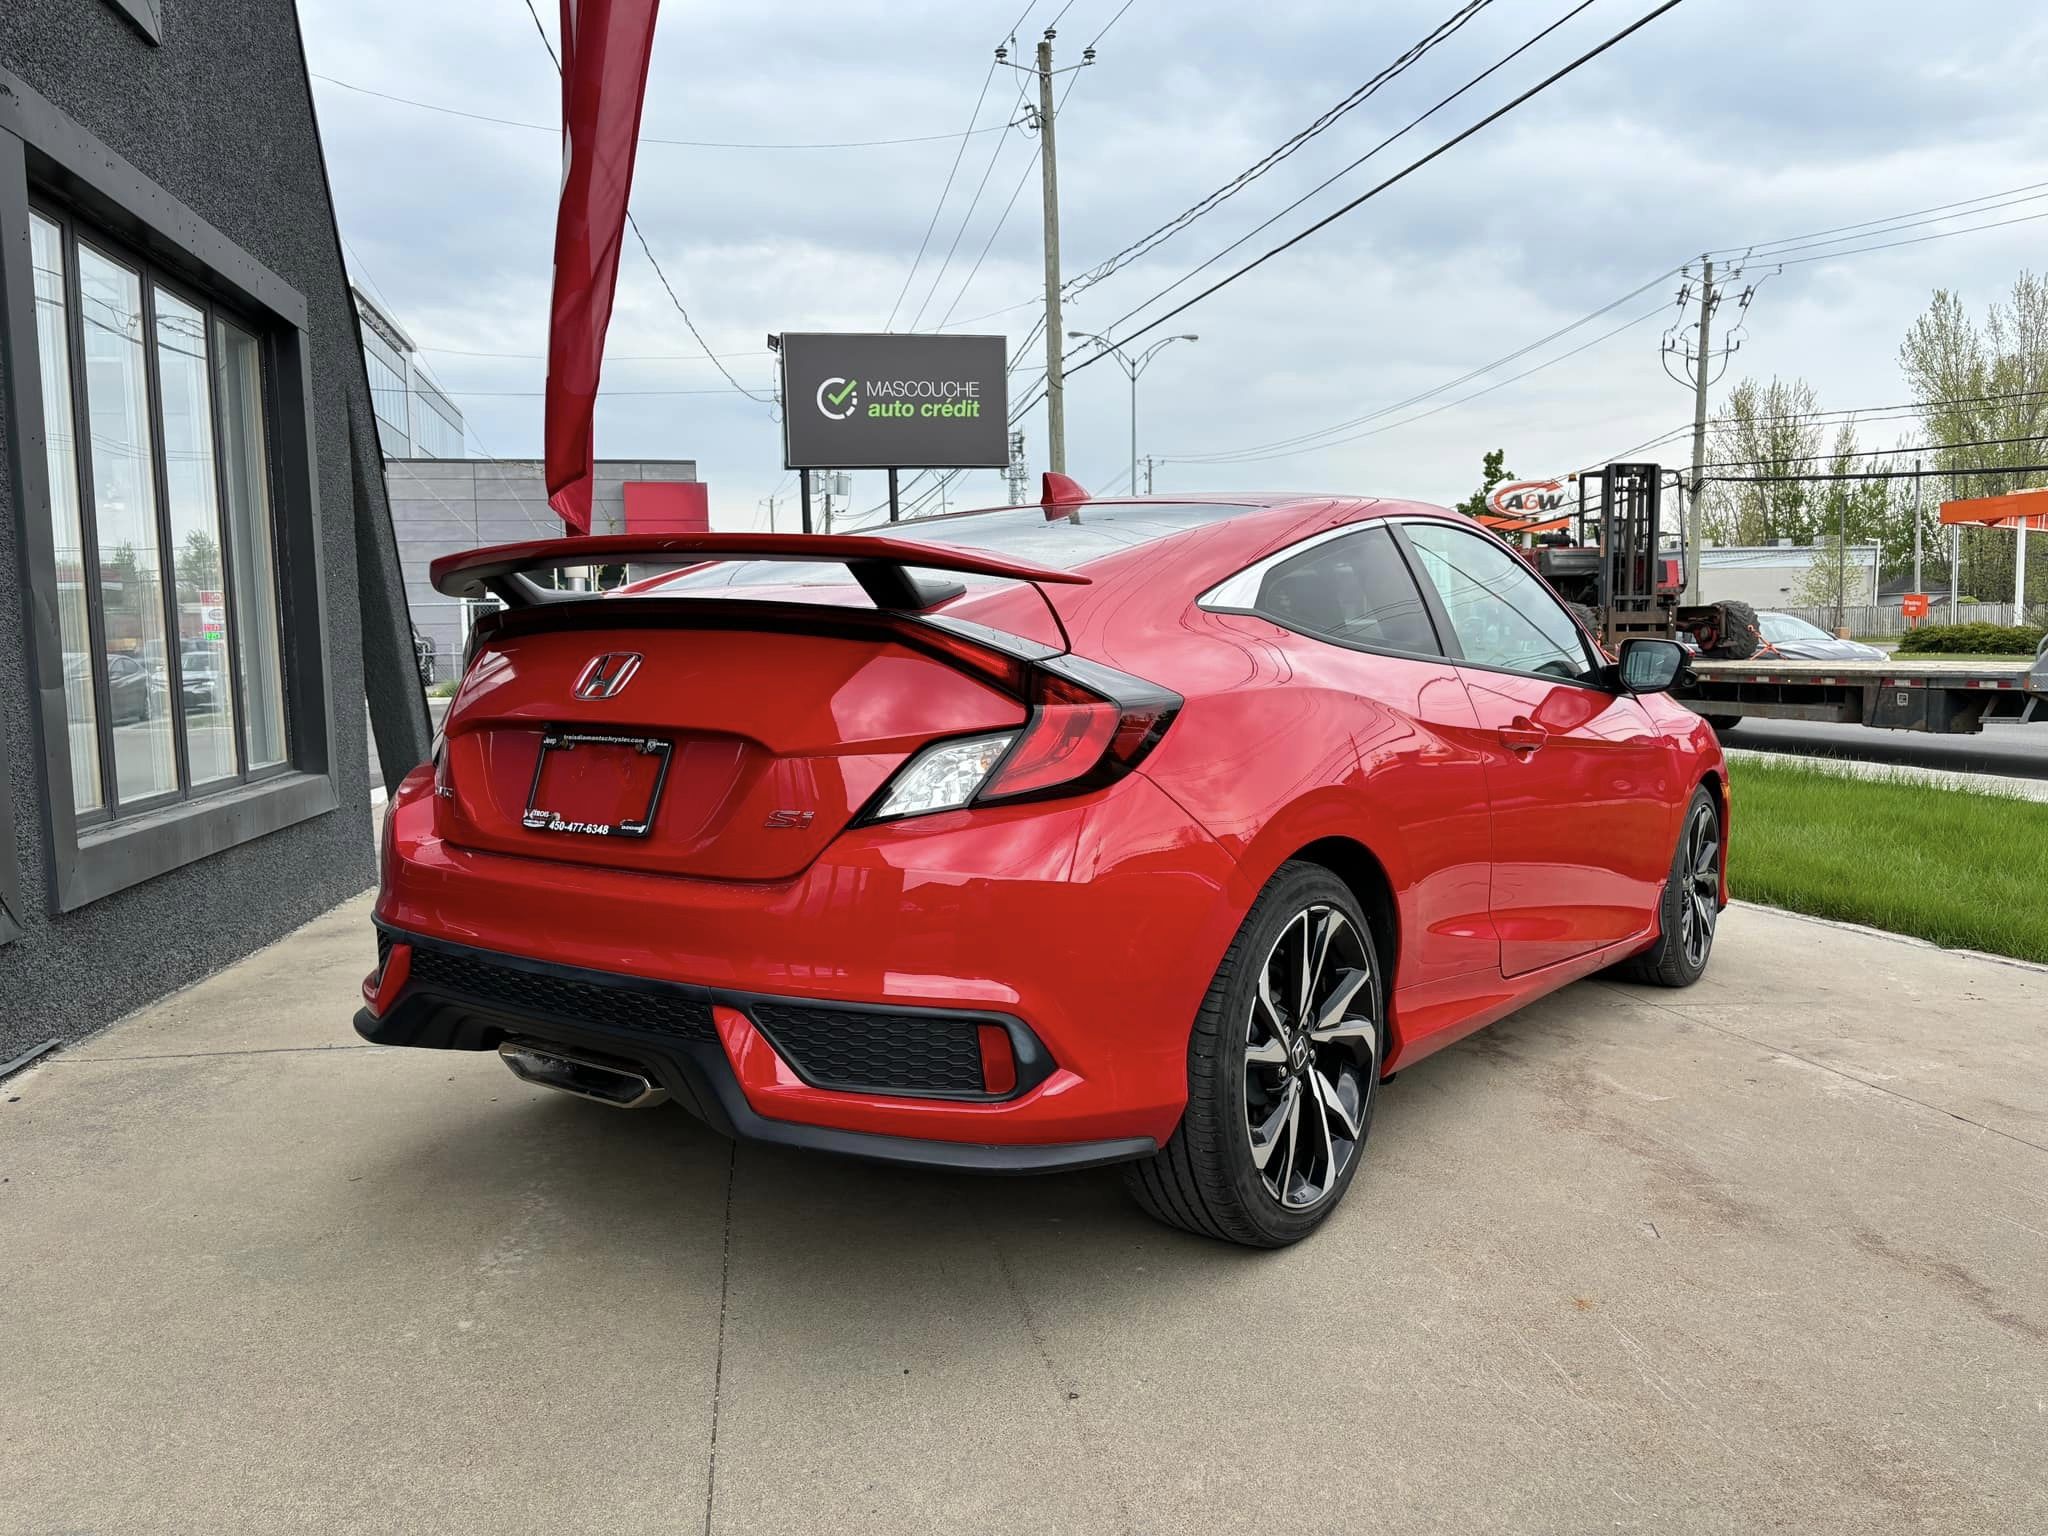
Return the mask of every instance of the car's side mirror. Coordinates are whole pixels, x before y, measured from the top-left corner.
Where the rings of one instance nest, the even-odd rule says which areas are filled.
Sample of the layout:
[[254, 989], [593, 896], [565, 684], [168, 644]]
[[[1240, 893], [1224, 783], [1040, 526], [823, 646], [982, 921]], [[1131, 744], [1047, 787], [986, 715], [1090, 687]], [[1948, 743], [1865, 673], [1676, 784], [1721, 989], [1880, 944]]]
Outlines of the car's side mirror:
[[1677, 682], [1686, 664], [1687, 658], [1684, 648], [1675, 641], [1640, 637], [1624, 640], [1616, 667], [1617, 680], [1624, 690], [1635, 695], [1668, 692]]

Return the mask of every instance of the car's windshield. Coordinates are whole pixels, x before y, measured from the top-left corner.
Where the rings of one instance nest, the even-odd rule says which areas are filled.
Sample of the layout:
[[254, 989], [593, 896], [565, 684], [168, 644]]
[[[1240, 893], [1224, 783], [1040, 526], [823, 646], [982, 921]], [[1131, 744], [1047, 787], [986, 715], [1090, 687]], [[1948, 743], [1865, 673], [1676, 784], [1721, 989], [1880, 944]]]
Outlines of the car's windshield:
[[1766, 639], [1775, 642], [1826, 640], [1832, 638], [1825, 631], [1806, 621], [1791, 615], [1780, 613], [1766, 613], [1759, 615], [1760, 627]]
[[[1078, 525], [1060, 516], [1049, 521], [1042, 507], [1009, 508], [901, 524], [868, 523], [853, 531], [910, 542], [949, 545], [1058, 569], [1073, 569], [1094, 560], [1251, 511], [1248, 505], [1215, 503], [1087, 504]], [[683, 572], [629, 595], [748, 596], [744, 588], [793, 585], [850, 588], [854, 585], [844, 566], [836, 562], [729, 561]], [[974, 586], [1001, 579], [971, 574], [948, 573], [949, 578]]]

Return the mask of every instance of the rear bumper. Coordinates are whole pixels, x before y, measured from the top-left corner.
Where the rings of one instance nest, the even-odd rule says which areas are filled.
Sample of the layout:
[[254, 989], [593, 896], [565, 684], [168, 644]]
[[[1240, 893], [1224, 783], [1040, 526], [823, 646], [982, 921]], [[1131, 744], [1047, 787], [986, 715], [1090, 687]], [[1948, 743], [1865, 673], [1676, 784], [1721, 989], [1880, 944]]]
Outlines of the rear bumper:
[[413, 952], [457, 955], [482, 966], [511, 968], [562, 989], [631, 989], [683, 1005], [671, 1013], [683, 1025], [702, 1012], [704, 1038], [686, 1038], [682, 1034], [482, 1000], [425, 980], [409, 981], [381, 1016], [366, 1005], [355, 1017], [356, 1031], [371, 1044], [484, 1051], [509, 1038], [560, 1046], [638, 1068], [711, 1127], [728, 1136], [876, 1161], [979, 1173], [1022, 1174], [1088, 1168], [1150, 1155], [1158, 1149], [1150, 1137], [1111, 1138], [1088, 1142], [1007, 1144], [950, 1142], [843, 1129], [764, 1117], [749, 1103], [723, 1040], [741, 1026], [751, 1029], [750, 1005], [773, 1000], [594, 973], [423, 940], [418, 936], [383, 928], [382, 937]]
[[[584, 1048], [646, 1068], [675, 1098], [717, 1128], [737, 1136], [927, 1166], [1018, 1172], [1080, 1167], [1146, 1155], [1166, 1140], [1185, 1107], [1187, 1031], [1240, 915], [1228, 909], [1232, 861], [1142, 774], [1074, 803], [955, 813], [847, 832], [797, 879], [757, 883], [680, 879], [461, 849], [435, 835], [431, 790], [423, 773], [400, 788], [388, 822], [377, 924], [393, 943], [523, 971], [541, 980], [539, 996], [485, 995], [446, 965], [425, 966], [358, 1014], [358, 1032], [378, 1044], [489, 1050], [511, 1037]], [[1018, 1075], [1003, 1091], [877, 1092], [834, 1084], [836, 1009], [856, 1038], [863, 1013], [942, 1017], [1007, 1033]], [[575, 992], [578, 985], [636, 993], [626, 1007]], [[809, 1016], [813, 1043], [791, 1050], [790, 1016]]]

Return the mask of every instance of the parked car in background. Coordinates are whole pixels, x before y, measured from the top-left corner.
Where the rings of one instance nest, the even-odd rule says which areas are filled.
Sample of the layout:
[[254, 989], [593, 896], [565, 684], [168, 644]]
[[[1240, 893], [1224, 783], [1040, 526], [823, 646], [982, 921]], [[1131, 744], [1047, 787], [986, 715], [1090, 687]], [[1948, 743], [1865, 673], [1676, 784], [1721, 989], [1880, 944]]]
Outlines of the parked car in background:
[[1840, 639], [1804, 619], [1784, 613], [1768, 611], [1757, 614], [1764, 642], [1757, 652], [1758, 656], [1802, 660], [1882, 660], [1888, 654], [1880, 648], [1857, 641]]
[[[1573, 979], [1614, 966], [1651, 985], [1688, 986], [1706, 968], [1725, 891], [1725, 768], [1712, 730], [1668, 695], [1686, 657], [1669, 639], [1630, 639], [1609, 659], [1515, 550], [1461, 516], [1413, 503], [1320, 497], [1092, 501], [1049, 485], [1051, 502], [891, 525], [885, 537], [752, 534], [580, 538], [462, 552], [433, 563], [441, 592], [508, 603], [482, 620], [436, 751], [393, 794], [383, 830], [377, 945], [356, 1029], [381, 1045], [497, 1051], [523, 1080], [632, 1108], [673, 1098], [728, 1134], [888, 1161], [998, 1173], [1123, 1164], [1138, 1204], [1170, 1225], [1249, 1246], [1283, 1246], [1315, 1229], [1353, 1181], [1384, 1077]], [[627, 559], [694, 566], [586, 598], [545, 591], [526, 572]]]
[[180, 659], [181, 690], [186, 712], [203, 713], [219, 708], [229, 692], [229, 681], [226, 675], [224, 653], [215, 649], [189, 649], [181, 652]]
[[[110, 652], [105, 658], [108, 681], [108, 715], [110, 724], [117, 726], [145, 721], [155, 716], [159, 691], [149, 670], [131, 655]], [[91, 696], [94, 683], [87, 657], [71, 653], [63, 659], [66, 693], [77, 690], [81, 699]], [[79, 717], [80, 711], [75, 709], [74, 718]]]

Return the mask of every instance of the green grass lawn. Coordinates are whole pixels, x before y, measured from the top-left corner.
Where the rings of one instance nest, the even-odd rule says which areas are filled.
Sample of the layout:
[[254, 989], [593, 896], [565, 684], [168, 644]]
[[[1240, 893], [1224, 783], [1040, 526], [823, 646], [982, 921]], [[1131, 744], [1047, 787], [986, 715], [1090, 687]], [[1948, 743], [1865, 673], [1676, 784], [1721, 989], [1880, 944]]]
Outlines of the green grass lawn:
[[1860, 923], [1941, 943], [2048, 963], [2048, 803], [1946, 788], [1902, 778], [1859, 779], [1799, 765], [1731, 759], [1733, 818], [1730, 879], [1733, 896], [1808, 914]]

